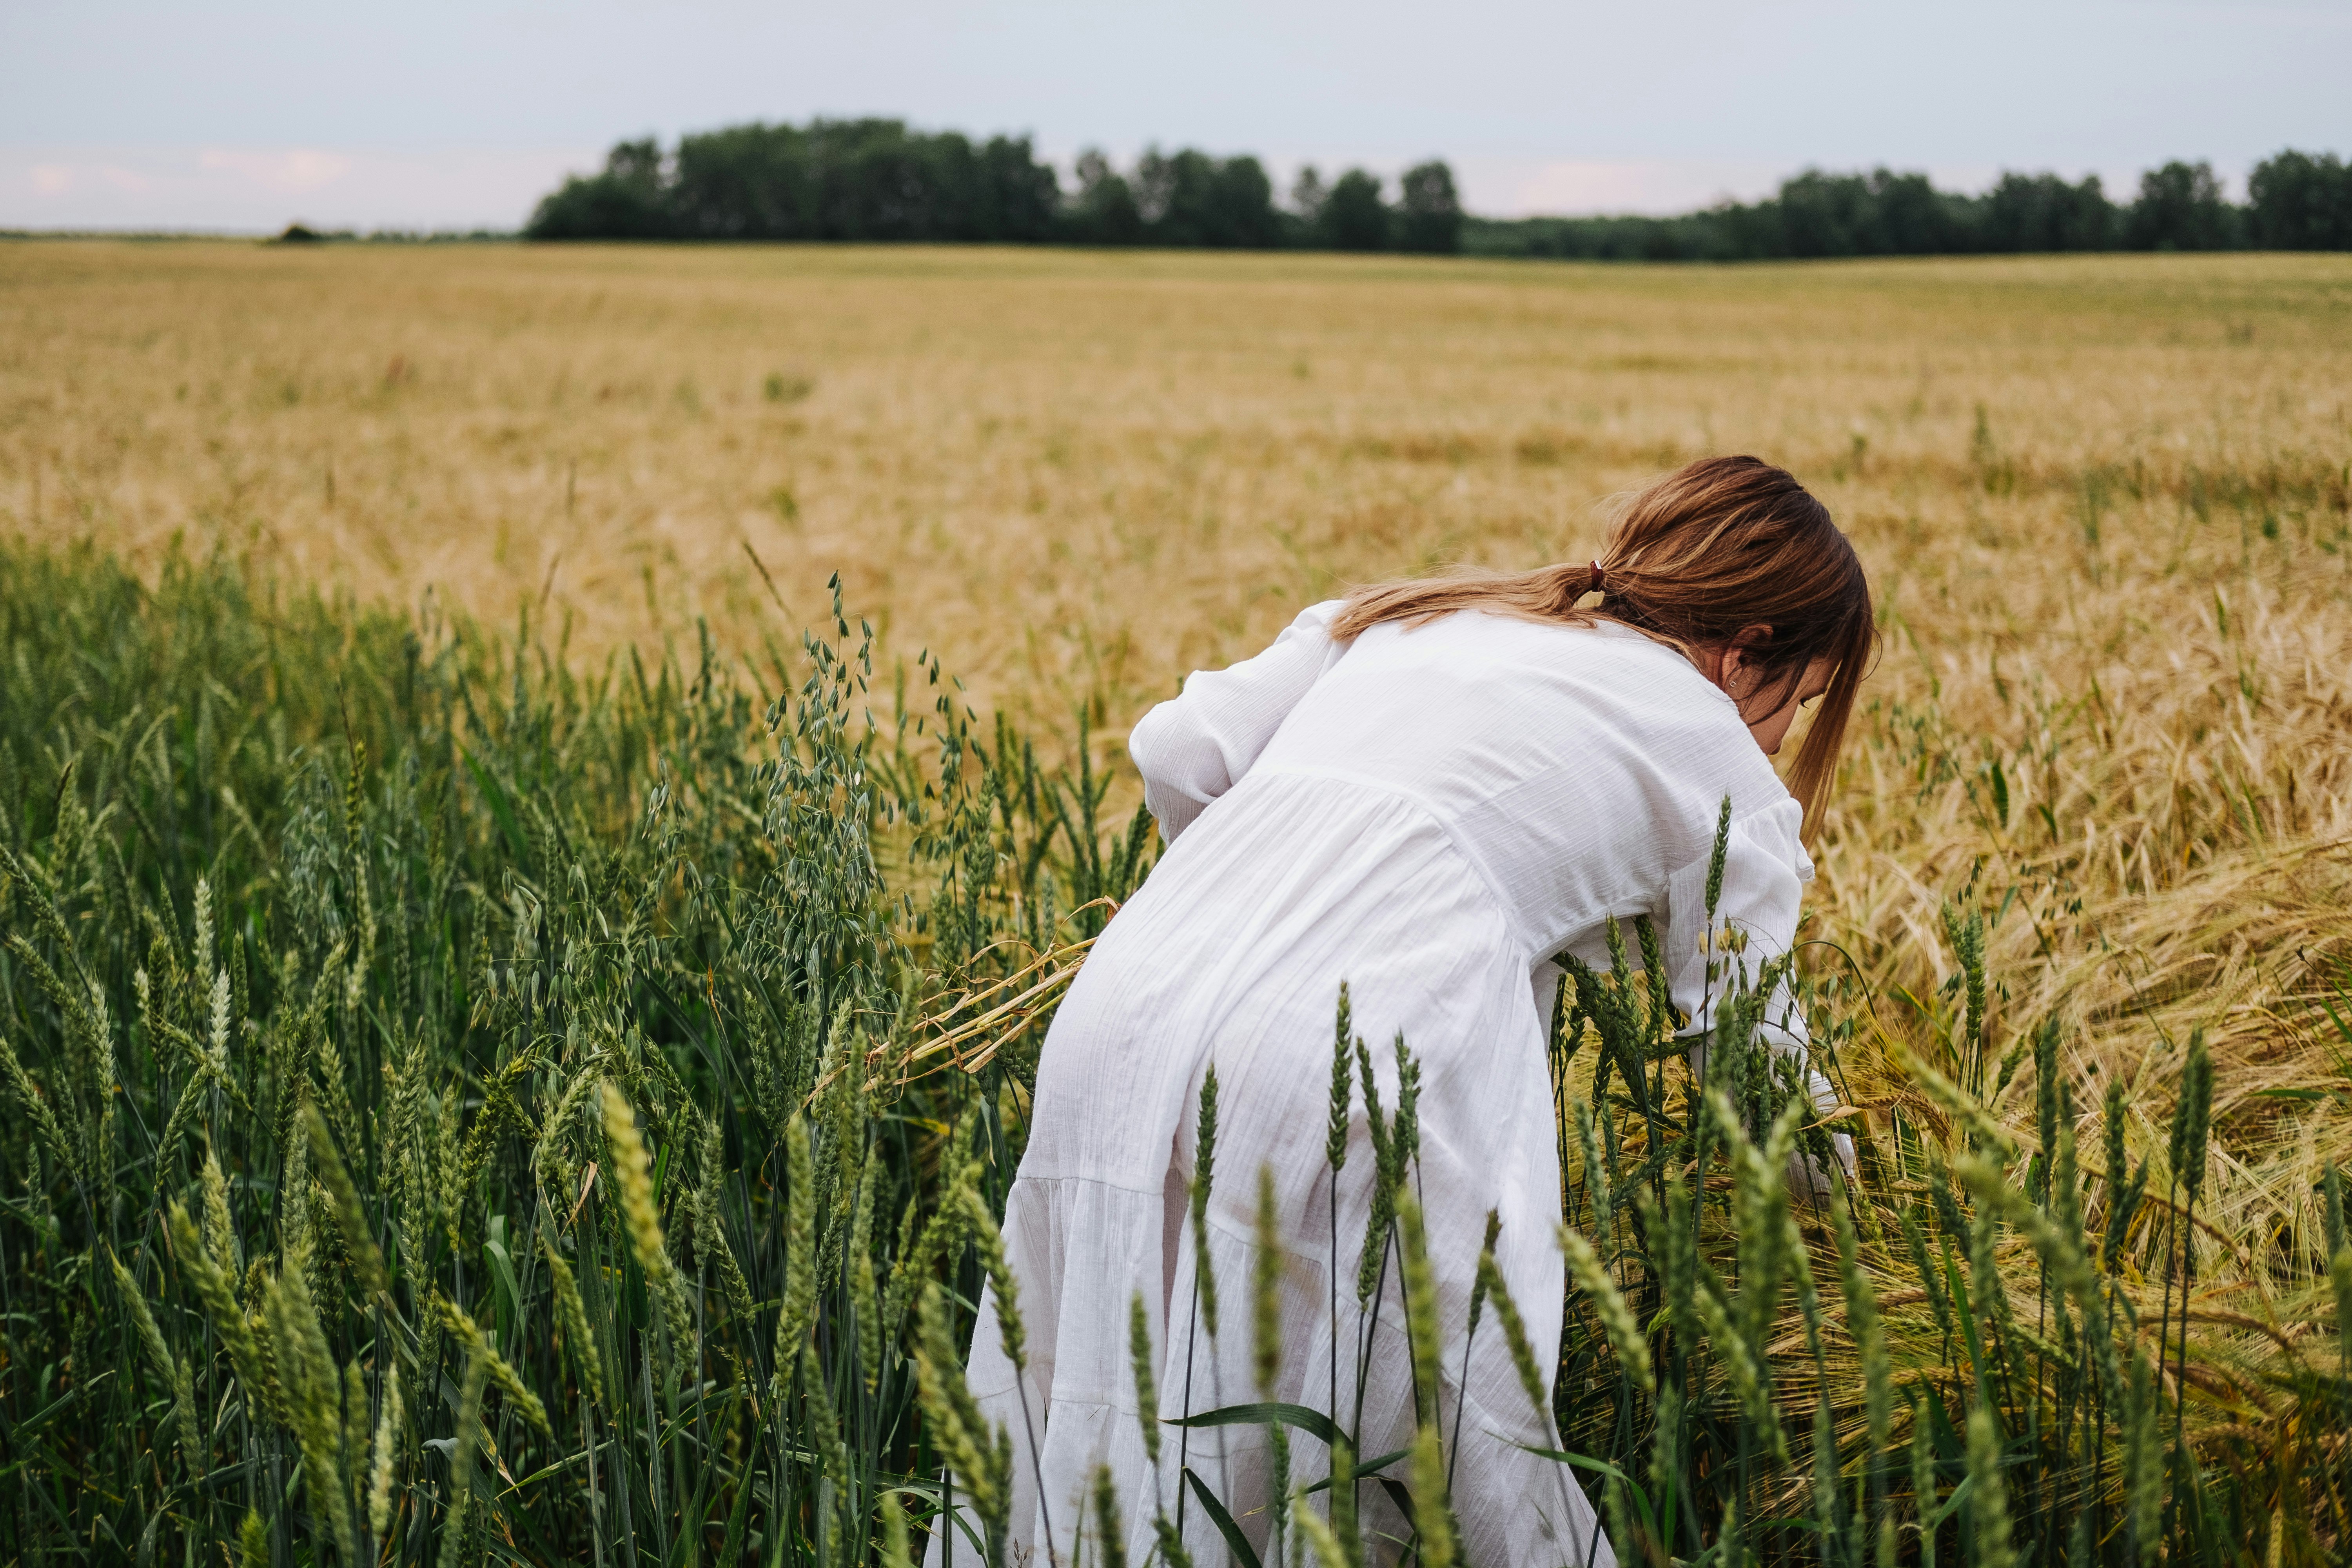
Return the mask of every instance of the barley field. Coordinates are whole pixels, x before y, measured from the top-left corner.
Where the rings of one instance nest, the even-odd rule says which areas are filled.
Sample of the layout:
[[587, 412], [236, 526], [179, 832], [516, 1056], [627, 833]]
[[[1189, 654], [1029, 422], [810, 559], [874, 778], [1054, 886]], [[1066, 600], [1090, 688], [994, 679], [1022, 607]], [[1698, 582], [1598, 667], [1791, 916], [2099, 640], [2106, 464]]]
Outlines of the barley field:
[[[1118, 738], [1188, 670], [1253, 652], [1303, 604], [1386, 576], [1589, 553], [1604, 498], [1698, 454], [1748, 450], [1791, 468], [1832, 506], [1874, 574], [1885, 643], [1817, 854], [1803, 978], [1858, 1158], [1850, 1191], [1789, 1202], [1782, 1157], [1832, 1127], [1785, 1107], [1764, 1062], [1710, 1102], [1665, 1050], [1639, 962], [1572, 980], [1554, 1047], [1572, 1281], [1554, 1410], [1628, 1562], [2331, 1563], [2352, 1543], [2352, 1270], [2337, 1178], [2352, 1146], [2352, 264], [2336, 257], [2130, 257], [1666, 268], [1045, 251], [0, 244], [1, 959], [0, 1537], [21, 1560], [898, 1563], [954, 1476], [982, 1554], [1015, 1452], [975, 1427], [957, 1375], [1055, 990], [1154, 853]], [[1181, 1540], [1234, 1557], [1452, 1561], [1437, 1422], [1383, 1473], [1420, 1507], [1405, 1540], [1362, 1537], [1337, 1488]], [[1140, 1498], [1089, 1504], [1066, 1555], [1178, 1554]], [[1414, 1353], [1480, 1327], [1428, 1321], [1411, 1206], [1392, 1235]]]

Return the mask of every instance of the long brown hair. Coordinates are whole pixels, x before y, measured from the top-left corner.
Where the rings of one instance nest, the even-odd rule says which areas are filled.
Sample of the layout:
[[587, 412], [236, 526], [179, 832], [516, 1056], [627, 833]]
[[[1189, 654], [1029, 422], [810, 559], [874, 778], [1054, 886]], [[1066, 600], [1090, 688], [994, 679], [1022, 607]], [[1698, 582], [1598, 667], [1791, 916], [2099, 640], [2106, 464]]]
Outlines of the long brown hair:
[[[1809, 840], [1818, 825], [1860, 684], [1877, 640], [1870, 595], [1861, 563], [1825, 507], [1786, 471], [1753, 457], [1735, 456], [1696, 461], [1633, 494], [1622, 507], [1599, 561], [1555, 565], [1518, 574], [1475, 574], [1372, 586], [1355, 593], [1329, 629], [1333, 638], [1348, 639], [1380, 623], [1402, 620], [1414, 625], [1462, 608], [1578, 626], [1610, 618], [1690, 653], [1729, 646], [1747, 627], [1768, 626], [1764, 639], [1741, 646], [1766, 684], [1785, 703], [1816, 658], [1834, 660], [1833, 674], [1791, 770], [1790, 791], [1804, 806], [1804, 834]], [[1597, 566], [1601, 601], [1592, 608], [1579, 607], [1594, 588]]]

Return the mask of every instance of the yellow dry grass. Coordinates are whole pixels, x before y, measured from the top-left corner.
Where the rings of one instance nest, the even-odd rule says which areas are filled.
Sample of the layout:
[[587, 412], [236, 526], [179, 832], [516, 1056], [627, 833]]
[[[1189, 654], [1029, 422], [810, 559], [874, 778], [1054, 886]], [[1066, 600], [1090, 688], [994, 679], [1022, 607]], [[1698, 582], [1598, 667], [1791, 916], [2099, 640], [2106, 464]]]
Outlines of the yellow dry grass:
[[150, 562], [175, 538], [253, 550], [276, 570], [405, 602], [432, 594], [493, 618], [530, 602], [571, 621], [577, 653], [711, 621], [721, 646], [744, 647], [782, 619], [744, 551], [766, 563], [794, 625], [819, 613], [834, 572], [901, 657], [934, 647], [979, 695], [1050, 728], [1091, 703], [1107, 743], [1187, 669], [1249, 653], [1302, 605], [1362, 581], [1466, 562], [1514, 566], [1586, 552], [1599, 499], [1698, 453], [1748, 450], [1791, 467], [1832, 504], [1872, 566], [1889, 630], [1844, 789], [1822, 838], [1811, 931], [1852, 955], [1889, 1028], [1916, 1040], [1952, 1029], [1941, 904], [1972, 889], [1994, 923], [1995, 1054], [2055, 1011], [2086, 1112], [2121, 1074], [2157, 1154], [2189, 1030], [2209, 1029], [2222, 1073], [2212, 1214], [2249, 1251], [2308, 1245], [2317, 1162], [2352, 1152], [2352, 1089], [2305, 961], [2343, 951], [2352, 871], [2352, 257], [2091, 258], [1703, 268], [1609, 268], [1387, 259], [924, 249], [420, 248], [35, 243], [0, 246], [0, 523], [40, 538], [89, 537]]

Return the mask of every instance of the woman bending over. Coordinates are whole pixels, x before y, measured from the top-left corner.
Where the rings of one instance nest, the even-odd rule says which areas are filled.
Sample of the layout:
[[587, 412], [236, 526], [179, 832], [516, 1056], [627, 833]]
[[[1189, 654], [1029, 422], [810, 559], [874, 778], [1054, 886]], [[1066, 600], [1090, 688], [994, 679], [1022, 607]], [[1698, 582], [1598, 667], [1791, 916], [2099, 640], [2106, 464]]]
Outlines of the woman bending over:
[[[1326, 1142], [1334, 1002], [1344, 981], [1387, 1108], [1398, 1104], [1391, 1040], [1400, 1033], [1421, 1065], [1418, 1178], [1440, 1304], [1443, 1431], [1461, 1434], [1453, 1492], [1467, 1561], [1485, 1568], [1613, 1563], [1572, 1472], [1514, 1445], [1551, 1446], [1495, 1331], [1460, 1343], [1488, 1213], [1501, 1217], [1496, 1260], [1543, 1360], [1560, 1331], [1559, 1181], [1545, 1052], [1559, 953], [1606, 965], [1605, 921], [1647, 913], [1661, 935], [1675, 1007], [1706, 1027], [1705, 886], [1722, 801], [1732, 810], [1717, 916], [1746, 930], [1751, 964], [1789, 948], [1811, 866], [1802, 844], [1820, 815], [1874, 636], [1869, 589], [1854, 552], [1822, 505], [1782, 469], [1740, 456], [1696, 462], [1633, 497], [1599, 559], [1523, 573], [1392, 584], [1306, 609], [1265, 652], [1221, 672], [1201, 673], [1135, 727], [1129, 746], [1169, 849], [1095, 947], [1045, 1042], [1028, 1143], [1010, 1195], [1003, 1233], [1030, 1335], [1026, 1414], [984, 1302], [968, 1380], [1013, 1439], [1015, 1554], [1043, 1565], [1049, 1536], [1066, 1560], [1080, 1536], [1079, 1494], [1104, 1464], [1117, 1481], [1133, 1562], [1149, 1558], [1154, 1499], [1176, 1513], [1178, 1449], [1263, 1551], [1270, 1505], [1263, 1428], [1169, 1429], [1157, 1475], [1138, 1427], [1129, 1334], [1131, 1300], [1145, 1301], [1162, 1417], [1205, 1410], [1256, 1398], [1245, 1294], [1256, 1261], [1258, 1172], [1269, 1167], [1283, 1213], [1281, 1361], [1272, 1398], [1360, 1415], [1360, 1455], [1409, 1447], [1415, 1424], [1412, 1376], [1395, 1277], [1360, 1324], [1355, 1288], [1375, 1163], [1359, 1095], [1331, 1242]], [[1213, 1064], [1220, 1112], [1204, 1260], [1185, 1221], [1196, 1100]], [[1784, 784], [1771, 763], [1801, 706], [1823, 698]], [[1223, 1541], [1196, 1504], [1183, 1531], [1196, 1563], [1223, 1562]], [[1227, 1301], [1213, 1342], [1192, 1303], [1205, 1260]], [[1364, 1486], [1360, 1516], [1371, 1539], [1404, 1532], [1377, 1487]], [[1324, 1477], [1328, 1456], [1302, 1432], [1293, 1439], [1293, 1485]], [[1769, 1032], [1779, 1049], [1801, 1050], [1801, 1022]], [[1359, 1376], [1355, 1348], [1368, 1331], [1375, 1351]]]

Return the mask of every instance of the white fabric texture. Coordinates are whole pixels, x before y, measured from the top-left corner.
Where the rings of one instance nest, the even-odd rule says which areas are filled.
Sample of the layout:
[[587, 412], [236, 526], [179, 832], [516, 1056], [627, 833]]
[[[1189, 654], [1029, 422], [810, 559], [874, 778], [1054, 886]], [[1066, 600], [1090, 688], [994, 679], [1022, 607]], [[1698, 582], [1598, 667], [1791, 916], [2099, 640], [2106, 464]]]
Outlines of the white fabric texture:
[[[1444, 1430], [1460, 1434], [1454, 1495], [1467, 1560], [1485, 1568], [1608, 1568], [1615, 1560], [1571, 1471], [1513, 1446], [1550, 1446], [1489, 1313], [1465, 1362], [1464, 1327], [1488, 1211], [1501, 1217], [1496, 1259], [1548, 1376], [1559, 1330], [1564, 1273], [1554, 1238], [1561, 1196], [1544, 1050], [1553, 955], [1566, 951], [1605, 966], [1605, 920], [1649, 913], [1664, 942], [1675, 1004], [1696, 1020], [1708, 1016], [1702, 895], [1721, 801], [1733, 803], [1718, 915], [1748, 931], [1751, 963], [1789, 947], [1811, 866], [1798, 840], [1801, 814], [1727, 699], [1677, 652], [1611, 622], [1582, 628], [1462, 611], [1414, 628], [1384, 624], [1343, 645], [1327, 636], [1337, 603], [1313, 605], [1257, 658], [1192, 679], [1134, 728], [1129, 748], [1170, 846], [1155, 871], [1103, 934], [1061, 1005], [1042, 1053], [1034, 1117], [1003, 1227], [1030, 1339], [1026, 1418], [985, 1300], [968, 1376], [973, 1392], [1014, 1440], [1014, 1548], [1045, 1563], [1047, 1524], [1064, 1560], [1093, 1521], [1077, 1503], [1097, 1464], [1116, 1479], [1132, 1561], [1149, 1552], [1154, 1506], [1177, 1513], [1180, 1454], [1263, 1548], [1268, 1520], [1265, 1438], [1255, 1426], [1165, 1433], [1157, 1471], [1144, 1455], [1129, 1349], [1130, 1300], [1146, 1302], [1162, 1417], [1254, 1400], [1249, 1305], [1260, 1169], [1270, 1170], [1283, 1226], [1282, 1361], [1273, 1398], [1330, 1409], [1334, 1360], [1343, 1411], [1361, 1397], [1361, 1455], [1380, 1455], [1410, 1443], [1413, 1402], [1395, 1279], [1361, 1312], [1355, 1289], [1374, 1163], [1360, 1088], [1335, 1202], [1325, 1155], [1334, 1003], [1349, 982], [1357, 1033], [1372, 1045], [1381, 1104], [1394, 1112], [1398, 1033], [1422, 1065], [1420, 1185], [1440, 1301]], [[1198, 1094], [1213, 1062], [1221, 1108], [1207, 1230], [1221, 1318], [1213, 1340], [1194, 1306], [1197, 1258], [1183, 1212]], [[1186, 1506], [1185, 1542], [1199, 1563], [1224, 1562], [1226, 1548], [1196, 1501]], [[1363, 1510], [1376, 1558], [1402, 1524], [1369, 1484]], [[1324, 1448], [1300, 1433], [1293, 1440], [1294, 1480], [1328, 1473]], [[1372, 1344], [1360, 1392], [1352, 1367], [1361, 1334]]]

